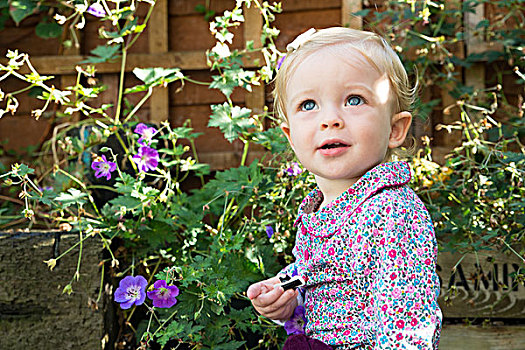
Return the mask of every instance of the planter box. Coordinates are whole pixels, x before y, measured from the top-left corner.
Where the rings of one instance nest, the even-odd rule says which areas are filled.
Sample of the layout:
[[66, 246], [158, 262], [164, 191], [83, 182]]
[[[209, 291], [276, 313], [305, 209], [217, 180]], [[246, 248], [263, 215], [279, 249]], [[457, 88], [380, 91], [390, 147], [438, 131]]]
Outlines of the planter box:
[[[88, 239], [84, 242], [79, 281], [73, 283], [72, 295], [62, 294], [62, 289], [72, 280], [77, 264], [78, 248], [66, 255], [52, 272], [43, 261], [53, 257], [58, 251], [63, 252], [78, 241], [78, 234], [59, 232], [0, 233], [0, 349], [20, 350], [33, 349], [45, 350], [66, 349], [102, 349], [102, 339], [106, 339], [107, 348], [112, 348], [114, 330], [115, 304], [104, 292], [97, 309], [91, 307], [99, 292], [101, 273], [99, 263], [102, 259], [102, 247], [97, 238]], [[478, 254], [477, 258], [472, 254], [465, 256], [458, 265], [461, 256], [444, 253], [439, 254], [437, 270], [442, 284], [442, 290], [439, 300], [445, 319], [468, 319], [480, 321], [489, 318], [510, 321], [518, 325], [480, 327], [444, 324], [439, 350], [456, 349], [525, 349], [525, 285], [512, 283], [512, 274], [524, 265], [517, 256], [488, 252]], [[450, 295], [446, 293], [449, 286], [456, 286], [456, 293]], [[456, 266], [455, 272], [451, 269]]]
[[[437, 269], [441, 283], [441, 294], [438, 300], [445, 318], [482, 318], [521, 319], [525, 322], [525, 286], [521, 283], [515, 282], [513, 276], [520, 268], [525, 269], [525, 262], [513, 254], [504, 254], [491, 251], [484, 251], [477, 254], [468, 254], [457, 264], [462, 257], [458, 254], [442, 253], [438, 254], [438, 264]], [[455, 286], [456, 291], [452, 293], [446, 293], [450, 286]], [[451, 270], [456, 266], [455, 271]]]
[[102, 297], [98, 309], [93, 305], [99, 293], [101, 273], [99, 263], [102, 259], [102, 247], [95, 237], [84, 240], [79, 282], [73, 281], [73, 291], [72, 295], [62, 294], [62, 290], [72, 279], [76, 270], [78, 255], [78, 247], [64, 257], [52, 272], [43, 261], [52, 258], [58, 252], [63, 252], [78, 241], [78, 234], [63, 232], [16, 232], [12, 233], [0, 232], [0, 349], [37, 349], [41, 350], [70, 349], [102, 349], [101, 341], [105, 335], [104, 306]]

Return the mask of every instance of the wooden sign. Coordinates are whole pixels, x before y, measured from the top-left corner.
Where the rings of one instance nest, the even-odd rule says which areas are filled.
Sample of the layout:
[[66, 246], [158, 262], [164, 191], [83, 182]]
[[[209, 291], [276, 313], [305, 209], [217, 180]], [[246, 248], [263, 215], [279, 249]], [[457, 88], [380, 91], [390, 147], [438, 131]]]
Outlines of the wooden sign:
[[443, 316], [447, 318], [474, 318], [478, 317], [515, 318], [525, 318], [525, 289], [524, 282], [517, 279], [518, 271], [525, 272], [525, 262], [514, 254], [508, 255], [493, 251], [478, 252], [477, 256], [471, 252], [463, 257], [459, 254], [443, 253], [438, 254], [438, 262], [437, 271], [440, 278], [441, 292], [438, 301], [443, 312]]

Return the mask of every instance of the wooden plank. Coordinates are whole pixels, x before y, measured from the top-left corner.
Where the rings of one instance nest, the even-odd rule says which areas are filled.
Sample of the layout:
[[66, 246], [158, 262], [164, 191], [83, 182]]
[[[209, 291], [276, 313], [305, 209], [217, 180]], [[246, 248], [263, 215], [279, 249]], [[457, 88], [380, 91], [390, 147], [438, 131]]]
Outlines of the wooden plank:
[[[126, 72], [130, 72], [137, 67], [155, 67], [172, 68], [177, 67], [186, 70], [196, 70], [209, 69], [206, 60], [205, 51], [190, 51], [186, 52], [170, 52], [158, 54], [129, 54], [125, 68]], [[84, 56], [41, 56], [37, 57], [32, 57], [31, 61], [36, 70], [43, 75], [51, 75], [74, 74], [76, 65], [87, 57]], [[120, 61], [97, 64], [96, 68], [98, 73], [116, 73], [120, 71]], [[254, 54], [245, 60], [245, 67], [250, 68], [255, 68], [254, 59], [262, 60], [264, 58], [259, 54]], [[24, 74], [29, 73], [29, 69], [21, 68], [20, 73]], [[6, 65], [8, 60], [0, 58], [0, 64]]]
[[511, 326], [491, 326], [483, 327], [479, 326], [449, 325], [444, 324], [440, 339], [439, 350], [475, 349], [478, 350], [492, 350], [525, 349], [525, 326], [521, 325]]
[[483, 37], [479, 35], [474, 35], [475, 30], [477, 25], [480, 21], [484, 19], [484, 5], [485, 4], [481, 3], [474, 8], [474, 12], [464, 12], [464, 21], [466, 38], [465, 40], [467, 56], [468, 55], [482, 52], [486, 50], [486, 43]]
[[[0, 342], [0, 349], [36, 349], [43, 350], [66, 349], [101, 349], [100, 341], [104, 336], [104, 312], [102, 306], [113, 301], [101, 299], [97, 307], [96, 303], [101, 277], [99, 262], [103, 261], [103, 249], [98, 238], [89, 238], [83, 243], [80, 279], [73, 282], [71, 295], [62, 294], [63, 288], [71, 281], [76, 269], [79, 252], [78, 246], [62, 258], [52, 272], [43, 261], [52, 258], [56, 248], [60, 254], [65, 251], [80, 239], [77, 233], [57, 232], [60, 238], [59, 244], [55, 239], [55, 232], [5, 232], [0, 232], [0, 301], [0, 331], [2, 335]], [[107, 282], [102, 288], [111, 288]], [[101, 294], [106, 298], [106, 293]]]
[[156, 0], [152, 14], [148, 23], [149, 51], [151, 53], [163, 53], [168, 52], [168, 39], [167, 35], [168, 31], [168, 16], [167, 11], [168, 7], [167, 0]]
[[[82, 45], [82, 38], [83, 40], [82, 32], [77, 29], [73, 29], [76, 37], [78, 41], [77, 45], [72, 45], [69, 47], [60, 46], [63, 50], [62, 55], [67, 56], [75, 56], [80, 54], [80, 48]], [[68, 87], [75, 86], [77, 81], [77, 74], [65, 74], [60, 77], [61, 90], [65, 90], [67, 86]], [[80, 120], [80, 112], [74, 112], [70, 117], [71, 122], [76, 122]], [[71, 36], [70, 29], [64, 28], [65, 31], [62, 36], [62, 42], [66, 37], [66, 33]]]
[[[151, 16], [148, 28], [149, 42], [149, 52], [152, 54], [160, 54], [168, 52], [168, 0], [157, 0]], [[149, 120], [156, 123], [159, 123], [169, 118], [169, 92], [167, 87], [159, 87], [154, 90], [149, 102], [150, 108], [150, 113]]]
[[254, 48], [258, 48], [262, 47], [261, 38], [263, 22], [262, 16], [258, 8], [253, 4], [250, 8], [244, 7], [244, 15], [245, 19], [244, 26], [244, 38], [245, 42], [253, 41], [254, 45]]
[[331, 9], [337, 9], [341, 7], [341, 0], [325, 0], [321, 1], [317, 0], [286, 0], [282, 1], [282, 5], [283, 11], [306, 11], [310, 10]]
[[[341, 0], [285, 0], [280, 2], [282, 3], [283, 11], [299, 11], [330, 8], [333, 9], [339, 8]], [[197, 5], [201, 5], [205, 2], [201, 0], [171, 0], [169, 6], [169, 12], [170, 16], [184, 16], [198, 14], [195, 9]], [[216, 12], [217, 15], [221, 14], [224, 10], [230, 10], [235, 7], [235, 2], [232, 0], [214, 0], [210, 2], [210, 9]]]
[[[254, 45], [254, 48], [258, 48], [262, 47], [261, 38], [263, 22], [262, 16], [258, 8], [252, 4], [251, 8], [244, 7], [244, 14], [245, 18], [244, 29], [244, 37], [246, 42], [253, 41]], [[245, 104], [247, 108], [251, 109], [254, 114], [262, 113], [265, 105], [265, 85], [262, 81], [260, 86], [252, 86], [252, 92], [247, 92], [245, 95]]]
[[245, 104], [247, 108], [251, 109], [254, 114], [258, 114], [262, 113], [264, 108], [265, 102], [265, 87], [264, 83], [260, 83], [262, 84], [258, 86], [252, 86], [252, 92], [246, 93], [245, 98]]
[[272, 23], [275, 27], [280, 29], [280, 34], [276, 41], [276, 45], [280, 50], [285, 51], [286, 45], [295, 39], [300, 34], [311, 28], [315, 28], [319, 29], [334, 26], [339, 26], [341, 23], [341, 10], [340, 3], [338, 9], [331, 9], [313, 10], [297, 12], [286, 12], [276, 15], [276, 20]]
[[342, 0], [341, 7], [341, 22], [342, 26], [343, 26], [355, 29], [362, 29], [362, 18], [351, 14], [353, 13], [362, 10], [362, 0]]
[[[210, 33], [209, 26], [209, 22], [204, 19], [202, 14], [178, 17], [172, 17], [170, 20], [169, 30], [170, 50], [175, 51], [193, 51], [200, 50], [204, 51], [213, 47], [216, 43], [214, 36]], [[231, 44], [229, 44], [231, 49], [240, 49], [244, 48], [244, 32], [242, 26], [233, 27], [228, 30], [235, 34]]]
[[[178, 91], [181, 83], [177, 83], [171, 84], [169, 88], [170, 92], [170, 98], [169, 98], [171, 106], [188, 106], [195, 105], [197, 106], [206, 105], [208, 113], [210, 109], [209, 105], [211, 104], [224, 103], [226, 100], [224, 95], [217, 89], [210, 89], [208, 86], [187, 82], [182, 90]], [[188, 77], [194, 80], [202, 82], [211, 82], [211, 77], [212, 73], [208, 70], [201, 70], [199, 71], [184, 72]], [[245, 89], [239, 87], [234, 89], [230, 97], [234, 103], [241, 104], [245, 101], [247, 93]]]
[[211, 1], [193, 0], [169, 0], [169, 12], [170, 16], [178, 16], [178, 17], [198, 14], [203, 17], [204, 16], [196, 11], [196, 7], [199, 5], [204, 5], [205, 3], [209, 6], [209, 10], [214, 11], [216, 15], [220, 15], [224, 11], [233, 9], [235, 6], [235, 1], [231, 0], [215, 0]]
[[461, 260], [462, 256], [458, 254], [442, 253], [438, 254], [438, 262], [437, 271], [440, 277], [441, 287], [441, 293], [438, 301], [445, 317], [454, 318], [485, 318], [489, 317], [506, 318], [523, 318], [525, 314], [525, 286], [521, 283], [513, 281], [511, 275], [524, 266], [523, 260], [513, 254], [509, 255], [493, 251], [478, 252], [477, 258], [475, 254], [468, 254]]
[[480, 90], [485, 88], [486, 73], [485, 72], [485, 63], [476, 63], [471, 65], [471, 67], [465, 69], [465, 82], [467, 86], [471, 86], [475, 89], [479, 89]]

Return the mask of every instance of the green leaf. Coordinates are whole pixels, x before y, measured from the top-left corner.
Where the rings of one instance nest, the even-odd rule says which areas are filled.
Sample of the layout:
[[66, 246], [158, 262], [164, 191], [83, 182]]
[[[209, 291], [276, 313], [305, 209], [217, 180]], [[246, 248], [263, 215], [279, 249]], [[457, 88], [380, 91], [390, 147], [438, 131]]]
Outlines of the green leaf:
[[18, 168], [17, 175], [21, 177], [25, 177], [24, 176], [29, 174], [33, 174], [35, 170], [33, 168], [29, 168], [28, 166], [24, 164], [20, 164]]
[[248, 131], [248, 129], [254, 126], [254, 124], [250, 117], [251, 110], [247, 108], [236, 106], [232, 107], [226, 102], [221, 105], [212, 105], [212, 115], [210, 116], [210, 120], [208, 124], [209, 127], [218, 127], [223, 132], [224, 136], [230, 143], [239, 137], [239, 135]]
[[99, 45], [94, 49], [90, 51], [93, 56], [89, 56], [85, 61], [80, 62], [81, 64], [88, 63], [93, 63], [93, 64], [106, 62], [120, 57], [118, 53], [121, 48], [117, 45], [110, 46], [106, 45]]
[[38, 4], [36, 1], [28, 0], [12, 0], [10, 3], [10, 13], [11, 17], [16, 24], [18, 26], [21, 21], [25, 18], [33, 14], [37, 8]]
[[109, 201], [110, 204], [118, 209], [121, 207], [125, 207], [128, 211], [134, 212], [135, 210], [141, 206], [141, 202], [139, 199], [128, 196], [120, 196], [118, 197], [113, 199]]
[[44, 20], [37, 25], [35, 29], [36, 35], [42, 38], [46, 39], [53, 38], [57, 38], [61, 36], [63, 28], [58, 23], [54, 22], [49, 22], [46, 20]]
[[70, 193], [63, 192], [58, 195], [55, 199], [56, 200], [62, 202], [64, 208], [68, 207], [71, 205], [75, 204], [82, 205], [86, 203], [85, 197], [86, 199], [87, 195], [87, 194], [79, 190], [74, 188], [71, 188], [67, 191]]
[[352, 13], [353, 16], [364, 17], [368, 15], [371, 10], [369, 9], [365, 9], [363, 10], [362, 10], [355, 12]]
[[274, 154], [280, 154], [290, 150], [287, 140], [280, 128], [276, 127], [262, 132], [255, 133], [254, 138], [254, 142], [262, 145], [269, 150]]

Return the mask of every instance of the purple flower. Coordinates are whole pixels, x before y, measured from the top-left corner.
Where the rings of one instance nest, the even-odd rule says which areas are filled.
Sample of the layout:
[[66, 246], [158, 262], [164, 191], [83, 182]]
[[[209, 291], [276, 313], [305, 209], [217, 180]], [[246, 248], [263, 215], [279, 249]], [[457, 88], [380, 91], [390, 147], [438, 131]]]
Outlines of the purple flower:
[[271, 225], [266, 225], [266, 233], [269, 239], [270, 238], [273, 236], [274, 232], [274, 231]]
[[303, 170], [299, 165], [297, 162], [293, 162], [289, 168], [285, 169], [285, 172], [290, 176], [296, 176], [302, 173], [303, 171]]
[[99, 18], [107, 16], [106, 15], [106, 13], [103, 7], [99, 2], [95, 3], [90, 6], [89, 7], [86, 12], [96, 17], [100, 17]]
[[281, 57], [280, 57], [277, 62], [277, 69], [278, 71], [281, 67], [283, 63], [285, 58], [286, 58], [286, 55], [285, 55]]
[[96, 178], [100, 178], [105, 176], [107, 180], [111, 180], [111, 172], [115, 171], [117, 165], [113, 162], [107, 161], [105, 154], [101, 156], [96, 158], [93, 162], [91, 166], [95, 171], [95, 176]]
[[176, 296], [180, 295], [179, 294], [179, 289], [175, 286], [167, 286], [166, 281], [164, 280], [157, 280], [154, 284], [154, 289], [151, 291], [147, 291], [147, 297], [153, 301], [153, 306], [161, 308], [170, 308], [177, 303]]
[[150, 144], [152, 139], [152, 138], [157, 131], [157, 129], [153, 127], [149, 127], [143, 123], [139, 123], [136, 127], [134, 131], [136, 133], [140, 135], [142, 135], [141, 136], [138, 141], [139, 144], [145, 146]]
[[123, 309], [129, 309], [133, 304], [140, 305], [144, 302], [146, 295], [145, 288], [146, 290], [147, 283], [146, 279], [142, 276], [139, 275], [135, 277], [131, 276], [124, 277], [120, 282], [119, 286], [115, 292], [114, 297], [114, 301], [121, 303], [120, 306]]
[[138, 165], [140, 171], [145, 172], [155, 169], [158, 165], [159, 159], [159, 154], [155, 149], [145, 146], [139, 148], [138, 153], [132, 157], [133, 161]]
[[295, 308], [293, 316], [284, 324], [284, 327], [288, 335], [293, 334], [304, 334], [305, 316], [305, 308], [301, 305], [300, 305]]

